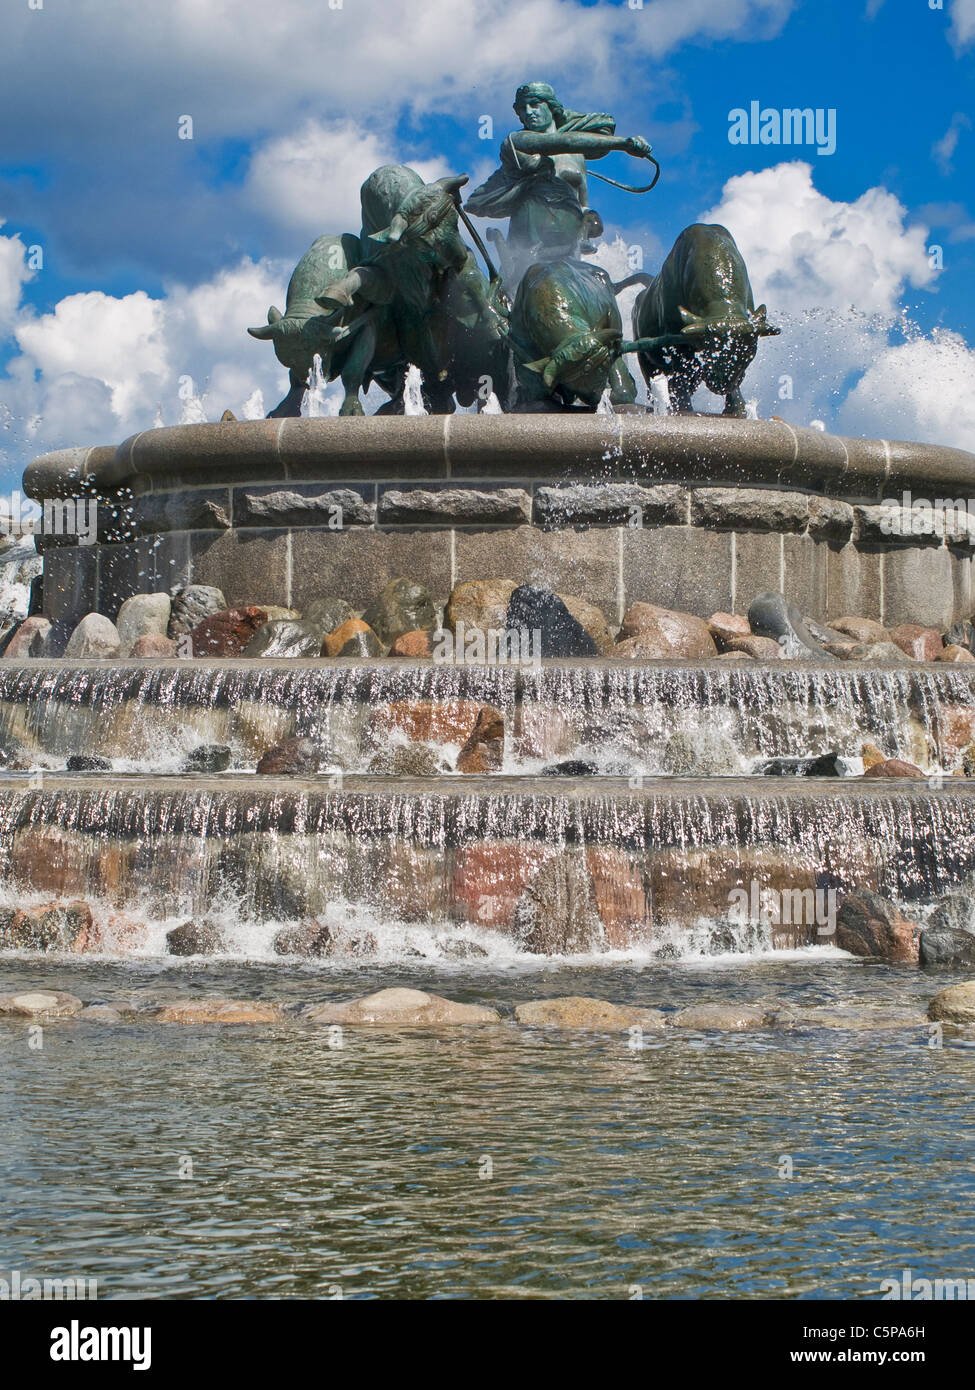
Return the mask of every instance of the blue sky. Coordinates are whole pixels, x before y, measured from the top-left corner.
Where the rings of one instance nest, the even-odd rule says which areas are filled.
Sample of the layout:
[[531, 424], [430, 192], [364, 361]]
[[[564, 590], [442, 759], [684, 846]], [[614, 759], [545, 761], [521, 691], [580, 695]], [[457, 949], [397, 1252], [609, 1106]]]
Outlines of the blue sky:
[[[878, 430], [893, 412], [901, 433], [972, 444], [975, 316], [975, 119], [970, 113], [975, 47], [975, 0], [818, 0], [644, 0], [642, 7], [571, 0], [430, 0], [417, 10], [374, 0], [278, 0], [273, 7], [255, 0], [44, 0], [40, 10], [9, 0], [0, 19], [0, 399], [6, 427], [0, 450], [6, 488], [32, 454], [71, 443], [116, 442], [135, 429], [273, 404], [284, 381], [269, 348], [245, 337], [245, 324], [262, 322], [271, 298], [282, 305], [289, 269], [317, 233], [357, 229], [355, 190], [372, 167], [393, 158], [415, 163], [427, 175], [466, 170], [476, 184], [493, 168], [517, 81], [548, 79], [569, 107], [612, 111], [619, 130], [649, 137], [664, 169], [658, 188], [639, 198], [593, 183], [590, 197], [607, 224], [606, 264], [617, 232], [655, 269], [679, 230], [705, 213], [727, 221], [746, 254], [756, 293], [785, 328], [750, 381], [760, 411], [857, 433]], [[834, 108], [837, 152], [819, 157], [814, 148], [730, 144], [729, 112], [756, 101], [764, 108]], [[646, 166], [616, 154], [595, 167], [624, 181], [643, 182]], [[23, 256], [31, 245], [43, 247], [44, 269], [27, 275]], [[775, 385], [791, 367], [796, 393], [782, 402]], [[193, 140], [177, 139], [179, 116], [193, 116]], [[930, 268], [927, 247], [943, 247], [943, 270]], [[494, 120], [494, 139], [477, 138], [482, 115]]]

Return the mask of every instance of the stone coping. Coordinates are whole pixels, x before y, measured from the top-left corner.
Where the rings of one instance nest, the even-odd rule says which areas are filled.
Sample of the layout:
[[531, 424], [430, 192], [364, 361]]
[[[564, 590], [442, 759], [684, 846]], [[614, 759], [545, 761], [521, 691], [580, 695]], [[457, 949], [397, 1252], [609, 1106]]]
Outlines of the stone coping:
[[253, 482], [356, 480], [504, 480], [590, 478], [773, 485], [821, 491], [835, 497], [878, 500], [907, 488], [918, 493], [961, 494], [975, 482], [975, 454], [955, 448], [909, 442], [846, 438], [778, 421], [737, 420], [721, 416], [579, 415], [479, 415], [278, 419], [166, 427], [138, 433], [117, 446], [68, 448], [39, 456], [25, 469], [24, 491], [35, 500], [128, 489], [135, 495]]

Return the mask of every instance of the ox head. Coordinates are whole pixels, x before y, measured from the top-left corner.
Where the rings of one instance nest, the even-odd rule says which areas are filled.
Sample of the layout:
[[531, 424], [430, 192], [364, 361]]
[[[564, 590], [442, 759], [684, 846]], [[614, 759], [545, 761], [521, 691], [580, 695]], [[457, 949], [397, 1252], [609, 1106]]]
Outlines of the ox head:
[[421, 241], [448, 219], [455, 224], [460, 189], [468, 182], [468, 175], [447, 176], [409, 192], [395, 212], [388, 226], [370, 234], [369, 239], [386, 247]]
[[550, 356], [525, 364], [526, 369], [540, 374], [544, 384], [550, 391], [561, 385], [591, 404], [597, 404], [608, 383], [610, 370], [622, 347], [622, 335], [618, 329], [583, 330], [562, 341]]

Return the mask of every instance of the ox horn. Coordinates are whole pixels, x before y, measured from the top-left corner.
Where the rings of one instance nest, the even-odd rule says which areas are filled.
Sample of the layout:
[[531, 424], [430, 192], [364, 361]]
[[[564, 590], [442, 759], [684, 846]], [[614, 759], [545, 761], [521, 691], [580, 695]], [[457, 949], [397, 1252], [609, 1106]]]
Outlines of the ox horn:
[[408, 227], [407, 219], [401, 212], [395, 213], [389, 226], [370, 235], [370, 239], [385, 244], [400, 242]]
[[759, 336], [772, 336], [781, 334], [781, 329], [767, 324], [767, 308], [765, 304], [760, 304], [750, 316], [750, 322]]
[[469, 176], [463, 174], [454, 176], [446, 176], [435, 181], [436, 185], [441, 188], [453, 198], [455, 202], [459, 202], [459, 190], [469, 182]]
[[249, 327], [247, 330], [250, 335], [260, 340], [268, 340], [274, 338], [274, 327], [283, 316], [277, 308], [273, 305], [268, 309], [267, 324], [259, 327]]

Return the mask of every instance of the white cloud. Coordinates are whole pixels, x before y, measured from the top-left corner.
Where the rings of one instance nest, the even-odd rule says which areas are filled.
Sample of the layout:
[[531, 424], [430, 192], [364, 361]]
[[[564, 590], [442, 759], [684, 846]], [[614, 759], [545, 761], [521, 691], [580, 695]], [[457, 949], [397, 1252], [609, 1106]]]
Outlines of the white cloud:
[[[23, 285], [34, 275], [27, 267], [25, 257], [25, 247], [18, 236], [0, 236], [0, 338], [10, 331], [20, 302]], [[5, 223], [0, 218], [0, 229]]]
[[958, 334], [943, 333], [883, 349], [846, 399], [839, 412], [839, 429], [855, 435], [879, 435], [889, 438], [919, 439], [970, 450], [975, 442], [975, 353]]
[[975, 0], [954, 0], [952, 11], [952, 39], [958, 48], [965, 47], [975, 39]]
[[[358, 232], [360, 224], [359, 190], [367, 173], [382, 165], [401, 161], [390, 138], [347, 121], [327, 126], [309, 120], [296, 132], [277, 137], [261, 145], [250, 162], [245, 188], [246, 197], [270, 220], [299, 231], [312, 239], [326, 230]], [[451, 171], [443, 161], [407, 161], [427, 182]]]
[[955, 112], [945, 133], [932, 147], [932, 156], [942, 175], [947, 176], [953, 172], [952, 162], [962, 131], [971, 129], [971, 119], [963, 112]]

